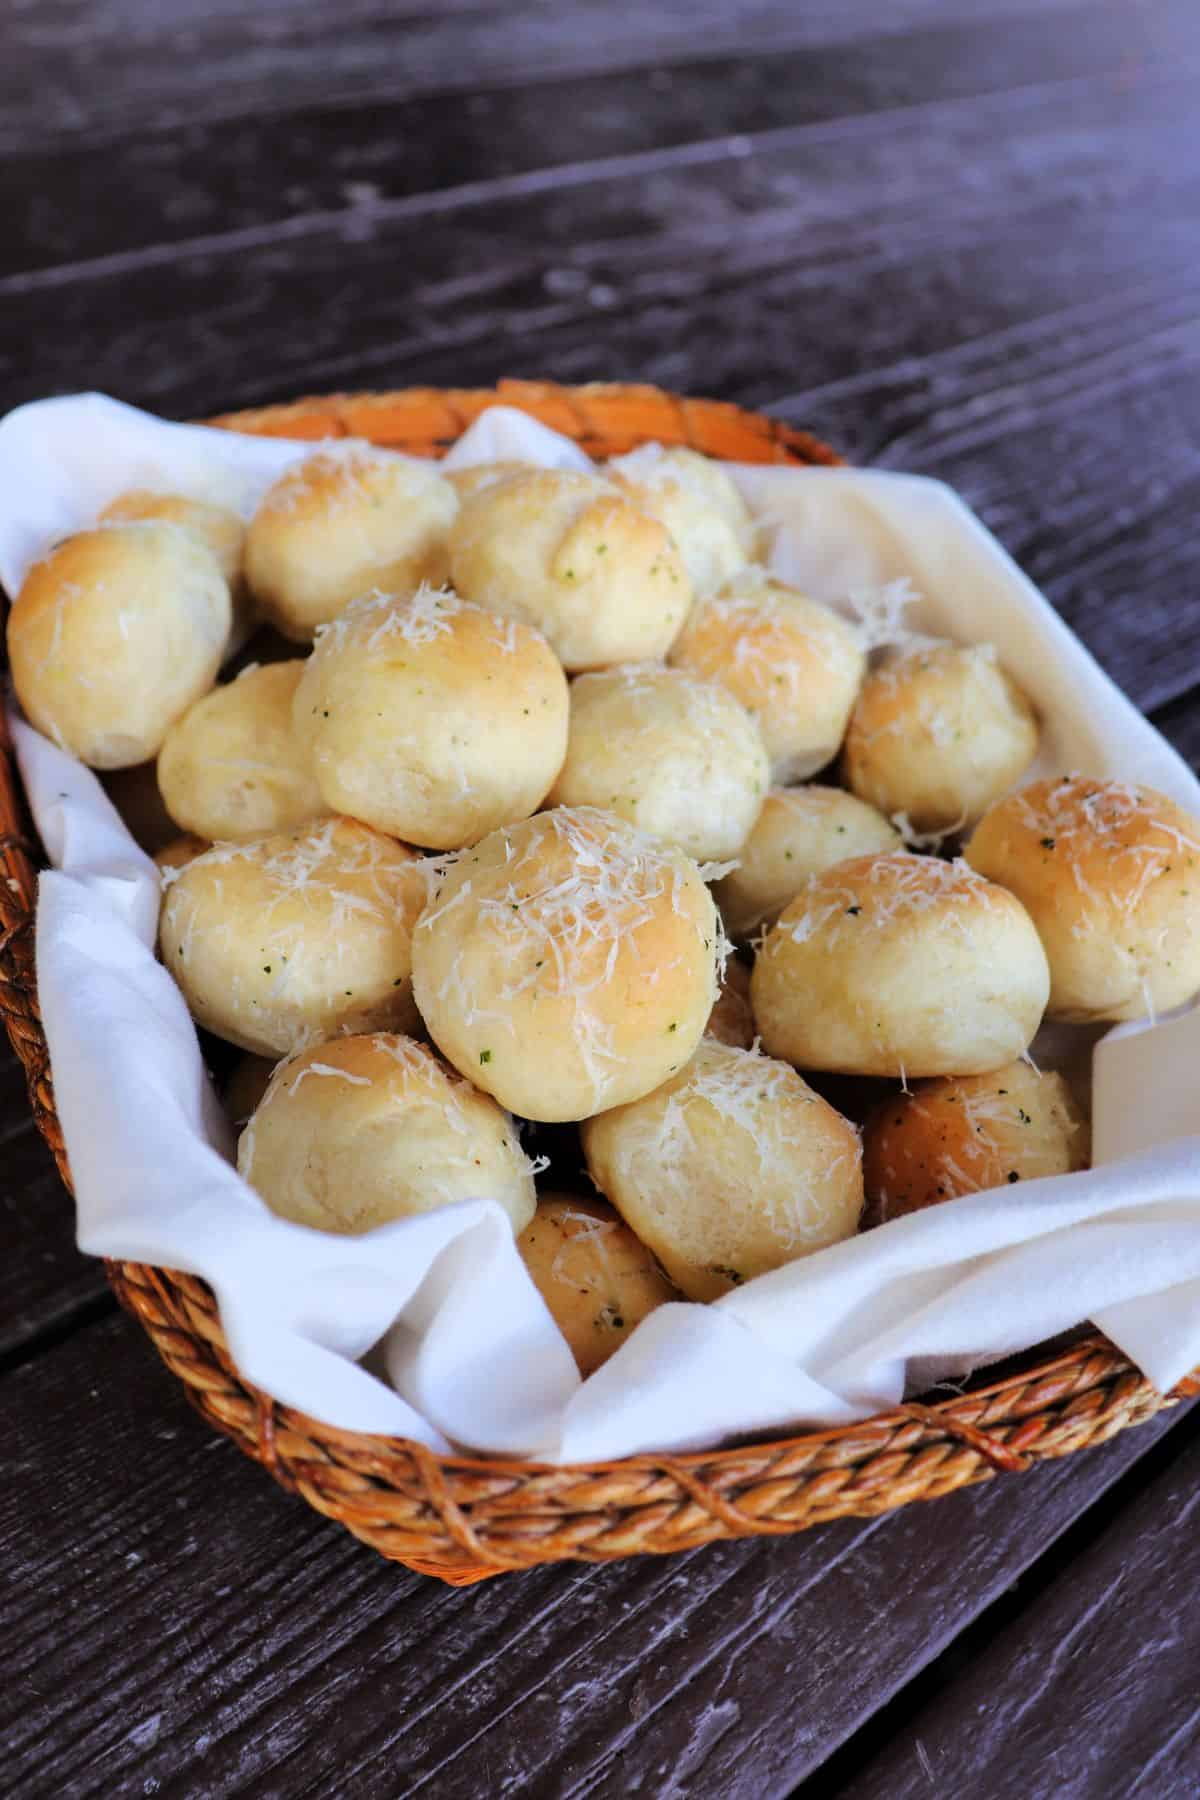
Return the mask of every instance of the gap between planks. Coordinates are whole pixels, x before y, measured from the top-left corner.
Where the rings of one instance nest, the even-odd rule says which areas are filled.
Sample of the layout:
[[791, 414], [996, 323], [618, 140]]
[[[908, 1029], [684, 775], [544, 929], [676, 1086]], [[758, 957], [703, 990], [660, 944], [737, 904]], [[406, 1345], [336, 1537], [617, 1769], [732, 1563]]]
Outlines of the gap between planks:
[[[661, 173], [746, 159], [751, 156], [810, 145], [852, 143], [877, 136], [895, 125], [919, 120], [929, 126], [993, 111], [1006, 113], [1013, 100], [1055, 100], [1069, 108], [1071, 101], [1112, 83], [1121, 73], [1120, 64], [1087, 75], [1023, 84], [985, 94], [939, 101], [923, 101], [797, 126], [784, 126], [625, 155], [619, 154], [515, 174], [465, 182], [445, 189], [388, 200], [376, 197], [257, 225], [10, 274], [0, 279], [0, 298], [139, 273], [192, 257], [224, 256], [341, 231], [354, 231], [486, 206], [597, 183], [630, 182]], [[1184, 86], [1200, 64], [1184, 58], [1161, 66], [1140, 91]]]
[[1106, 1534], [1118, 1528], [1143, 1495], [1174, 1462], [1200, 1441], [1200, 1408], [1194, 1400], [1182, 1405], [1166, 1433], [1098, 1499], [1057, 1537], [1018, 1578], [889, 1700], [808, 1779], [793, 1791], [792, 1800], [851, 1800], [857, 1782], [870, 1774], [872, 1763], [896, 1744], [909, 1720], [951, 1689], [962, 1674], [1004, 1632], [1035, 1606], [1068, 1566], [1086, 1554]]

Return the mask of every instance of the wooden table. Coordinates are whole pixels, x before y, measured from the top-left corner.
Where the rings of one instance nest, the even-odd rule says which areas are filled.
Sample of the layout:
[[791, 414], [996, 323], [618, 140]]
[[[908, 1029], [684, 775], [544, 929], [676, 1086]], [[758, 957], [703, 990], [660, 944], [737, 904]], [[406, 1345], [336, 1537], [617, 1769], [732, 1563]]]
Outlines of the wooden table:
[[[645, 6], [384, 0], [0, 0], [0, 404], [91, 385], [179, 417], [344, 386], [488, 382], [503, 374], [645, 379], [772, 409], [882, 466], [936, 473], [960, 487], [1122, 685], [1185, 753], [1200, 750], [1200, 596], [1195, 545], [1200, 486], [1200, 175], [1195, 124], [1200, 8], [1187, 0], [818, 0], [650, 0]], [[72, 1240], [72, 1210], [32, 1129], [13, 1061], [0, 1064], [1, 1790], [25, 1796], [622, 1796], [967, 1795], [981, 1800], [1194, 1795], [1200, 1785], [1200, 1542], [1194, 1524], [1200, 1414], [1184, 1408], [1093, 1453], [876, 1521], [654, 1561], [536, 1571], [457, 1593], [387, 1565], [274, 1485], [198, 1422]]]

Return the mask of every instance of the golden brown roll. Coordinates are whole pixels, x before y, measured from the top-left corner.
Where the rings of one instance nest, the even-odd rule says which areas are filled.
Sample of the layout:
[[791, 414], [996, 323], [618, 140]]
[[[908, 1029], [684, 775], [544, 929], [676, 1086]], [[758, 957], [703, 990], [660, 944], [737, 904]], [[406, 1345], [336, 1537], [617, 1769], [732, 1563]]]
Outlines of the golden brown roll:
[[551, 804], [601, 807], [612, 811], [655, 838], [677, 846], [698, 861], [719, 861], [737, 855], [756, 820], [768, 785], [768, 759], [756, 723], [724, 686], [681, 670], [636, 663], [580, 676], [572, 683], [566, 756], [551, 796]]
[[189, 531], [210, 549], [230, 589], [232, 608], [230, 632], [224, 654], [228, 659], [248, 640], [257, 625], [257, 610], [241, 572], [245, 529], [242, 519], [231, 509], [179, 495], [139, 489], [120, 494], [100, 515], [101, 523], [159, 520]]
[[781, 786], [804, 779], [828, 764], [838, 753], [867, 663], [857, 630], [833, 611], [768, 576], [759, 568], [749, 567], [720, 590], [697, 601], [668, 657], [675, 665], [723, 682], [757, 719], [771, 762], [773, 780]]
[[293, 728], [292, 705], [305, 665], [301, 659], [284, 662], [247, 667], [237, 678], [202, 697], [169, 729], [158, 758], [158, 782], [170, 816], [186, 830], [214, 841], [238, 841], [289, 829], [330, 812], [313, 775], [309, 740]]
[[423, 587], [411, 596], [376, 595], [353, 603], [332, 625], [322, 628], [294, 698], [295, 733], [309, 744], [317, 784], [329, 806], [407, 840], [437, 849], [460, 848], [499, 826], [528, 815], [544, 800], [561, 767], [567, 744], [569, 693], [561, 666], [540, 633], [514, 619], [496, 617], [446, 591]]
[[404, 458], [352, 439], [327, 447], [287, 469], [263, 499], [247, 531], [244, 568], [251, 588], [266, 615], [283, 634], [297, 642], [309, 642], [318, 626], [337, 617], [350, 601], [376, 589], [395, 593], [414, 590], [423, 581], [442, 582], [447, 572], [446, 537], [459, 505], [455, 491], [433, 465]]
[[902, 848], [902, 840], [896, 828], [876, 810], [842, 789], [813, 785], [770, 789], [749, 837], [737, 853], [738, 867], [715, 883], [713, 891], [731, 937], [747, 941], [762, 927], [771, 925], [809, 877], [838, 863], [864, 854]]
[[663, 656], [691, 607], [692, 587], [683, 562], [665, 526], [635, 507], [615, 486], [592, 474], [538, 469], [487, 487], [467, 498], [450, 534], [451, 581], [460, 594], [489, 610], [519, 620], [543, 632], [566, 669], [574, 671]]
[[1041, 1020], [1049, 990], [1049, 970], [1033, 923], [1017, 899], [964, 865], [901, 852], [852, 859], [811, 878], [765, 938], [752, 974], [751, 995], [755, 1018], [766, 1049], [801, 1067], [856, 1075], [909, 1076], [988, 1072], [1024, 1053]]
[[851, 717], [845, 745], [845, 779], [856, 794], [888, 816], [903, 816], [917, 833], [949, 833], [972, 823], [1022, 776], [1037, 753], [1038, 729], [1032, 706], [999, 663], [993, 645], [961, 646], [949, 643], [932, 643], [891, 655], [867, 676]]
[[426, 1046], [404, 1036], [378, 1033], [319, 1043], [280, 1064], [238, 1143], [238, 1169], [277, 1215], [310, 1228], [350, 1235], [466, 1200], [493, 1199], [504, 1209], [516, 1235], [528, 1224], [536, 1204], [532, 1167], [521, 1149], [514, 1124], [493, 1102], [459, 1078]]
[[9, 656], [16, 690], [27, 717], [38, 730], [94, 768], [107, 770], [135, 766], [155, 756], [170, 725], [214, 683], [231, 624], [230, 591], [210, 551], [192, 535], [168, 523], [150, 522], [99, 527], [64, 540], [30, 569], [9, 615], [7, 631]]
[[921, 1081], [909, 1094], [898, 1094], [878, 1104], [864, 1129], [864, 1173], [869, 1215], [878, 1224], [950, 1198], [1028, 1180], [1074, 1172], [1089, 1166], [1090, 1130], [1062, 1077], [1017, 1060], [990, 1074]]
[[749, 511], [730, 475], [719, 463], [686, 447], [647, 444], [625, 455], [609, 459], [606, 473], [629, 494], [636, 505], [666, 526], [683, 558], [697, 595], [719, 587], [745, 567], [753, 545], [754, 531]]
[[1134, 1019], [1181, 1005], [1200, 991], [1200, 822], [1155, 789], [1076, 775], [1036, 781], [992, 807], [979, 824], [964, 852], [972, 866], [1016, 895], [1034, 920], [1048, 956], [1052, 981], [1049, 1008], [1052, 1017], [1077, 1022]]
[[172, 524], [188, 531], [210, 550], [232, 592], [240, 579], [245, 526], [237, 513], [227, 508], [177, 494], [137, 489], [120, 494], [99, 516], [102, 524], [155, 520]]
[[258, 1054], [279, 1056], [335, 1035], [416, 1026], [411, 981], [412, 932], [426, 897], [426, 865], [411, 850], [353, 820], [334, 818], [238, 845], [217, 845], [189, 863], [165, 890], [160, 924], [160, 951], [197, 1021], [228, 1041]]
[[544, 1121], [576, 1120], [649, 1091], [691, 1055], [705, 1028], [716, 994], [714, 958], [719, 921], [697, 867], [674, 848], [660, 846], [608, 813], [561, 807], [495, 832], [453, 861], [419, 922], [412, 949], [416, 1002], [434, 1041], [459, 1071], [523, 1117]]
[[586, 1121], [581, 1131], [591, 1177], [681, 1290], [692, 1300], [711, 1301], [744, 1281], [854, 1234], [863, 1202], [860, 1146], [856, 1131], [784, 1063], [706, 1038], [686, 1067], [646, 1097]]
[[750, 1000], [750, 968], [731, 955], [726, 964], [718, 995], [706, 1025], [705, 1035], [733, 1047], [749, 1049], [755, 1040], [756, 1032]]
[[179, 526], [209, 547], [227, 583], [232, 612], [225, 651], [225, 662], [242, 647], [259, 622], [259, 613], [240, 566], [247, 529], [229, 506], [212, 506], [208, 500], [191, 500], [181, 493], [152, 493], [146, 488], [134, 488], [120, 495], [101, 514], [101, 524], [124, 524], [140, 518], [157, 518], [169, 526]]
[[534, 1282], [570, 1348], [582, 1376], [587, 1377], [606, 1361], [653, 1309], [679, 1297], [646, 1248], [606, 1203], [573, 1195], [547, 1194], [540, 1196], [533, 1218], [518, 1238], [518, 1249]]

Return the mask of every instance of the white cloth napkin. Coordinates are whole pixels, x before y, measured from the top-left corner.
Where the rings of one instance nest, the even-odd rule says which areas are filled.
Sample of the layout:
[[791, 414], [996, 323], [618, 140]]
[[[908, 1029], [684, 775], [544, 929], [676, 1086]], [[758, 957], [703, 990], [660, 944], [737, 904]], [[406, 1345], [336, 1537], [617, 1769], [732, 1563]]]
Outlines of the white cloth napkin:
[[[751, 1282], [711, 1306], [675, 1303], [653, 1313], [604, 1367], [584, 1383], [518, 1258], [501, 1210], [485, 1197], [351, 1239], [323, 1235], [275, 1219], [230, 1166], [231, 1145], [182, 999], [154, 955], [157, 878], [92, 776], [13, 715], [18, 754], [37, 823], [55, 868], [41, 877], [37, 941], [39, 990], [86, 1251], [192, 1271], [212, 1283], [233, 1356], [248, 1379], [281, 1401], [339, 1426], [563, 1462], [710, 1445], [738, 1433], [850, 1420], [896, 1403], [906, 1392], [1094, 1319], [1165, 1390], [1200, 1362], [1200, 1011], [1112, 1031], [1095, 1049], [1095, 1171], [975, 1195], [891, 1224]], [[773, 527], [773, 567], [833, 603], [907, 577], [922, 596], [910, 622], [966, 641], [992, 641], [1046, 721], [1040, 766], [1145, 781], [1200, 814], [1200, 787], [953, 492], [925, 478], [852, 470], [731, 467], [752, 508]], [[0, 577], [13, 593], [31, 560], [130, 485], [183, 489], [249, 510], [284, 465], [313, 447], [166, 424], [93, 394], [25, 406], [0, 423]], [[451, 453], [454, 465], [507, 457], [586, 468], [581, 451], [509, 408], [487, 411]]]

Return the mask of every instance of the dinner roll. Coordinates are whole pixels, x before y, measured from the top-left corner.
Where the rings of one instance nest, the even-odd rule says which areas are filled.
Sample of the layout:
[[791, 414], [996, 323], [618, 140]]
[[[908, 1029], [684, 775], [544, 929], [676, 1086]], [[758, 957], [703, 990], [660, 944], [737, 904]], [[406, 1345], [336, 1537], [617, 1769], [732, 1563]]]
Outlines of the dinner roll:
[[733, 955], [726, 963], [717, 998], [705, 1027], [705, 1035], [731, 1046], [749, 1049], [754, 1041], [756, 1033], [750, 999], [750, 969]]
[[223, 1089], [222, 1100], [225, 1111], [233, 1124], [240, 1126], [246, 1124], [261, 1102], [278, 1064], [277, 1058], [245, 1054], [239, 1058], [230, 1073]]
[[137, 489], [120, 494], [100, 515], [101, 523], [156, 520], [172, 524], [188, 531], [206, 545], [215, 558], [230, 589], [232, 608], [231, 627], [224, 654], [228, 659], [247, 641], [257, 625], [257, 610], [241, 572], [245, 529], [241, 516], [228, 508], [176, 494]]
[[802, 1067], [862, 1075], [909, 1076], [988, 1072], [1024, 1053], [1041, 1019], [1049, 990], [1049, 970], [1033, 923], [1018, 901], [965, 866], [901, 851], [852, 859], [810, 878], [763, 941], [752, 976], [751, 1001], [765, 1048]]
[[589, 1376], [619, 1348], [635, 1327], [659, 1305], [679, 1297], [646, 1248], [606, 1203], [557, 1193], [540, 1197], [533, 1218], [518, 1238], [518, 1250], [552, 1317], [567, 1341], [582, 1376]]
[[613, 816], [593, 809], [557, 809], [494, 832], [450, 864], [413, 937], [413, 977], [417, 1004], [434, 1041], [461, 1072], [523, 1117], [546, 1122], [576, 1120], [649, 1091], [689, 1057], [701, 1036], [716, 996], [715, 955], [719, 926], [713, 903], [695, 865], [674, 848], [662, 847]]
[[133, 488], [121, 494], [101, 513], [101, 524], [122, 524], [138, 518], [159, 518], [168, 526], [180, 526], [209, 547], [227, 583], [232, 612], [225, 651], [225, 662], [242, 648], [260, 619], [240, 567], [247, 529], [229, 506], [212, 506], [208, 500], [192, 500], [183, 493], [155, 493], [147, 488]]
[[476, 493], [518, 474], [528, 473], [533, 465], [513, 460], [501, 460], [476, 464], [451, 470], [443, 467], [440, 471], [454, 489], [461, 503]]
[[411, 988], [411, 933], [426, 898], [426, 866], [411, 850], [353, 820], [335, 818], [236, 845], [218, 845], [191, 861], [166, 888], [160, 922], [161, 954], [198, 1022], [241, 1048], [276, 1057], [323, 1038], [377, 1028], [410, 1029], [416, 1025]]
[[450, 534], [451, 583], [462, 595], [494, 612], [521, 620], [542, 630], [567, 670], [574, 671], [664, 655], [692, 604], [692, 587], [683, 562], [665, 526], [634, 506], [615, 486], [594, 475], [557, 470], [534, 470], [489, 486], [467, 498]]
[[513, 1121], [493, 1102], [456, 1076], [432, 1050], [410, 1038], [380, 1032], [321, 1043], [280, 1064], [238, 1143], [238, 1170], [277, 1215], [313, 1229], [352, 1235], [465, 1200], [493, 1199], [503, 1208], [516, 1235], [530, 1222], [536, 1204], [532, 1166], [522, 1151]]
[[413, 842], [440, 849], [459, 848], [498, 826], [532, 813], [545, 797], [561, 766], [567, 743], [568, 691], [563, 671], [542, 635], [516, 620], [490, 614], [448, 592], [423, 586], [412, 596], [373, 595], [355, 602], [320, 632], [294, 700], [296, 734], [310, 744], [317, 785], [330, 806]]
[[738, 867], [715, 883], [713, 891], [731, 937], [746, 940], [762, 927], [771, 925], [809, 877], [845, 860], [869, 853], [902, 848], [900, 833], [879, 812], [841, 789], [815, 785], [770, 789], [751, 832], [737, 853]]
[[312, 772], [309, 744], [303, 733], [293, 730], [292, 704], [305, 664], [297, 660], [247, 667], [236, 679], [200, 698], [168, 731], [158, 758], [158, 780], [168, 812], [182, 828], [213, 840], [236, 841], [289, 829], [329, 812]]
[[1045, 947], [1051, 970], [1050, 1014], [1074, 1022], [1133, 1019], [1177, 1007], [1200, 991], [1200, 821], [1151, 788], [1075, 775], [1037, 781], [993, 806], [979, 824], [964, 852], [972, 866], [1016, 895], [1031, 914]]
[[682, 670], [634, 664], [580, 676], [571, 685], [569, 734], [566, 757], [551, 797], [553, 804], [606, 807], [657, 839], [674, 844], [699, 861], [720, 860], [736, 855], [755, 822], [767, 787], [769, 761], [756, 723], [725, 687]]
[[177, 494], [137, 489], [121, 493], [100, 515], [101, 523], [159, 520], [185, 529], [205, 544], [215, 558], [228, 585], [233, 590], [240, 577], [245, 527], [237, 513], [227, 508]]
[[213, 684], [232, 621], [229, 588], [210, 552], [192, 535], [164, 522], [146, 522], [99, 527], [63, 540], [30, 569], [8, 617], [8, 653], [18, 697], [31, 723], [60, 746], [98, 770], [131, 767], [155, 756], [170, 725]]
[[694, 606], [669, 656], [671, 663], [723, 682], [757, 719], [771, 762], [773, 780], [781, 785], [799, 781], [821, 769], [837, 755], [865, 668], [865, 654], [856, 628], [827, 607], [768, 577], [762, 569], [749, 567], [717, 593], [705, 597]]
[[908, 1094], [899, 1094], [879, 1104], [868, 1120], [864, 1132], [864, 1175], [871, 1222], [882, 1223], [949, 1198], [1037, 1178], [1068, 1173], [1089, 1166], [1090, 1130], [1062, 1077], [1017, 1060], [990, 1074], [922, 1081]]
[[755, 537], [749, 509], [723, 466], [686, 447], [648, 444], [608, 461], [607, 472], [641, 509], [666, 526], [682, 556], [697, 595], [719, 587], [745, 566]]
[[889, 816], [902, 816], [917, 833], [949, 833], [972, 823], [1024, 773], [1036, 753], [1039, 733], [1031, 705], [997, 661], [994, 646], [933, 643], [892, 654], [867, 676], [850, 720], [844, 755], [845, 779], [856, 794]]
[[689, 1299], [709, 1302], [746, 1280], [854, 1234], [863, 1202], [860, 1144], [855, 1130], [783, 1062], [705, 1039], [688, 1065], [649, 1095], [587, 1121], [581, 1128], [585, 1154], [593, 1180]]
[[311, 639], [317, 626], [336, 618], [349, 601], [376, 588], [397, 592], [414, 589], [423, 581], [441, 582], [446, 576], [446, 536], [459, 504], [453, 488], [432, 465], [404, 458], [353, 439], [329, 446], [287, 469], [265, 496], [249, 526], [245, 547], [245, 574], [263, 610], [284, 635], [301, 643]]
[[162, 874], [169, 878], [163, 884], [168, 885], [173, 876], [172, 872], [182, 869], [211, 847], [209, 840], [190, 833], [177, 836], [156, 852], [153, 859]]

